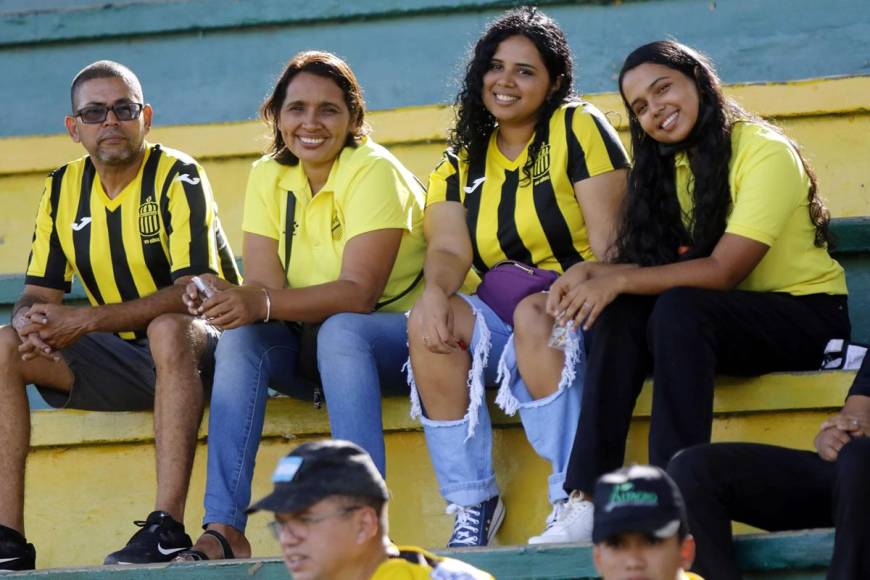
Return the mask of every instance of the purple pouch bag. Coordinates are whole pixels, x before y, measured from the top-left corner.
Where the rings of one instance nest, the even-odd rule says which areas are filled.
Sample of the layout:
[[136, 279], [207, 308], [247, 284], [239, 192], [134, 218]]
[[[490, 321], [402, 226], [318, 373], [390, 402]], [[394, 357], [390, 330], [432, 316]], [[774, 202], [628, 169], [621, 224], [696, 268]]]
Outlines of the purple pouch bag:
[[547, 290], [559, 276], [557, 272], [541, 269], [510, 260], [500, 262], [484, 274], [482, 281], [478, 287], [476, 294], [484, 302], [507, 324], [512, 325], [514, 311], [520, 301], [529, 295]]

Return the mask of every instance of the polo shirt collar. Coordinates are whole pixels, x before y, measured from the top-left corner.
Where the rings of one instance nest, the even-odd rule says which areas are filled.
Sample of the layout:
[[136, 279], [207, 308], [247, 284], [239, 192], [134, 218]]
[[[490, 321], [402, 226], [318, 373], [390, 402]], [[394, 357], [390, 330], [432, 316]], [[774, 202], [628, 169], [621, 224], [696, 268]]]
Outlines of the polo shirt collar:
[[[293, 166], [287, 166], [279, 181], [280, 187], [286, 190], [294, 192], [298, 194], [304, 191], [310, 193], [310, 189], [307, 178], [300, 162]], [[340, 166], [353, 152], [354, 148], [346, 146], [341, 151], [333, 163], [328, 178], [321, 191], [334, 191]], [[364, 144], [367, 138], [364, 138], [359, 145]]]

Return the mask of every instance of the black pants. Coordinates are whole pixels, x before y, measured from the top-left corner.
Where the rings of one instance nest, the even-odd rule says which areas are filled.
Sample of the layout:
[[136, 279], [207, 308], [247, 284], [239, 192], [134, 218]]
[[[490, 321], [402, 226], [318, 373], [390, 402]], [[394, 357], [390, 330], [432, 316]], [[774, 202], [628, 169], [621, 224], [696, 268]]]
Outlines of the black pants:
[[717, 372], [741, 376], [752, 376], [774, 371], [818, 370], [827, 341], [832, 338], [849, 338], [850, 330], [846, 297], [825, 295], [793, 296], [788, 294], [675, 288], [655, 297], [621, 295], [604, 310], [588, 335], [588, 357], [581, 412], [567, 473], [565, 488], [591, 493], [597, 477], [622, 466], [632, 410], [645, 378], [652, 370], [654, 387], [649, 446], [650, 463], [664, 468], [677, 451], [696, 444], [709, 442], [712, 428], [714, 376]]
[[836, 526], [835, 545], [828, 578], [839, 580], [870, 579], [870, 439], [862, 438], [852, 441], [843, 447], [835, 463], [823, 461], [816, 453], [758, 444], [725, 443], [701, 445], [686, 450], [674, 457], [667, 469], [682, 491], [688, 510], [690, 531], [696, 539], [697, 549], [694, 570], [707, 580], [741, 579], [734, 557], [730, 523], [732, 519], [764, 529], [776, 531]]

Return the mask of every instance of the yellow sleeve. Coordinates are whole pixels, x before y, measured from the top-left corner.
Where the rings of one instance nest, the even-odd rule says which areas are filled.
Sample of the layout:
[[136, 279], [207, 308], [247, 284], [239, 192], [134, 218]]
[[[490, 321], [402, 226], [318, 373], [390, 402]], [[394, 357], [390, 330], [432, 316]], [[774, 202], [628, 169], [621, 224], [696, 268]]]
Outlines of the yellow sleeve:
[[807, 197], [807, 178], [802, 164], [795, 150], [785, 142], [773, 140], [764, 140], [759, 144], [739, 153], [731, 171], [735, 177], [732, 181], [733, 208], [727, 221], [726, 232], [742, 236], [772, 246], [780, 235], [796, 209]]
[[572, 120], [572, 132], [580, 147], [578, 152], [569, 146], [569, 155], [581, 157], [583, 159], [572, 159], [569, 163], [571, 181], [575, 183], [584, 179], [618, 169], [626, 168], [630, 165], [627, 154], [620, 140], [616, 131], [605, 116], [596, 108], [588, 104], [577, 108]]
[[169, 221], [169, 251], [173, 282], [181, 277], [209, 272], [219, 275], [221, 271], [215, 231], [214, 197], [207, 177], [203, 169], [197, 163], [187, 163], [182, 165], [172, 180], [167, 194]]
[[382, 158], [374, 158], [372, 162], [365, 165], [350, 181], [345, 192], [341, 197], [345, 219], [345, 235], [347, 239], [372, 231], [395, 228], [410, 231], [413, 226], [413, 211], [414, 196], [404, 178], [399, 171], [389, 160]]
[[254, 163], [250, 172], [246, 189], [242, 227], [243, 231], [278, 240], [281, 236], [282, 227], [280, 223], [281, 209], [278, 205], [274, 178], [270, 179], [273, 173], [268, 165], [275, 162], [262, 159]]
[[426, 207], [436, 203], [447, 201], [453, 201], [462, 202], [462, 197], [460, 193], [459, 172], [459, 161], [457, 156], [450, 150], [448, 150], [439, 164], [430, 174], [426, 198]]
[[70, 292], [73, 271], [64, 253], [59, 240], [55, 220], [53, 216], [57, 210], [54, 206], [58, 203], [62, 176], [58, 177], [56, 184], [52, 175], [46, 179], [36, 219], [31, 251], [26, 272], [25, 283], [38, 286], [61, 290], [65, 292]]

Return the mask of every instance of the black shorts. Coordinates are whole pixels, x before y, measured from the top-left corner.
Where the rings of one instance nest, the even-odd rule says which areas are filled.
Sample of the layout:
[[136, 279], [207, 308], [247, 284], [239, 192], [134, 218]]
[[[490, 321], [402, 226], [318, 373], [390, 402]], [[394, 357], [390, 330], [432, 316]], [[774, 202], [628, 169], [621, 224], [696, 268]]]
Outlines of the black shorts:
[[[61, 354], [74, 374], [74, 383], [69, 393], [37, 385], [37, 389], [48, 404], [53, 407], [98, 411], [138, 411], [153, 409], [156, 380], [155, 367], [147, 339], [126, 341], [111, 333], [96, 332], [85, 335], [72, 345], [62, 350]], [[208, 345], [199, 366], [204, 388], [210, 388], [214, 370], [214, 351], [221, 332], [207, 324], [208, 334]]]

